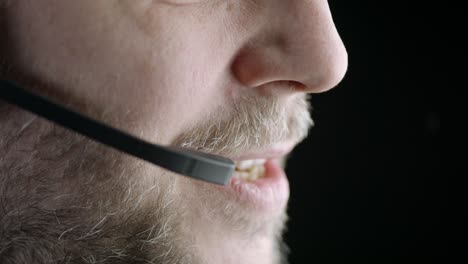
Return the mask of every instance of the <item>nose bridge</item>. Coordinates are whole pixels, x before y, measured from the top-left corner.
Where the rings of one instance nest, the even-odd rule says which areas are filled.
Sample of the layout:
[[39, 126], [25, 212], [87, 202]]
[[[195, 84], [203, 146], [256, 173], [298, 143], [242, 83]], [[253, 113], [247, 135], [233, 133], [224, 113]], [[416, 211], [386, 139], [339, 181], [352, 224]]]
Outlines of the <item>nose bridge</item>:
[[307, 92], [321, 92], [334, 87], [343, 77], [347, 67], [347, 53], [334, 25], [327, 2], [323, 0], [295, 0], [283, 1], [269, 0], [277, 5], [270, 14], [269, 23], [266, 23], [264, 32], [268, 32], [268, 36], [262, 36], [261, 41], [251, 41], [252, 46], [246, 48], [240, 55], [234, 66], [234, 71], [242, 82], [250, 86], [256, 86], [275, 81], [293, 81], [301, 83]]

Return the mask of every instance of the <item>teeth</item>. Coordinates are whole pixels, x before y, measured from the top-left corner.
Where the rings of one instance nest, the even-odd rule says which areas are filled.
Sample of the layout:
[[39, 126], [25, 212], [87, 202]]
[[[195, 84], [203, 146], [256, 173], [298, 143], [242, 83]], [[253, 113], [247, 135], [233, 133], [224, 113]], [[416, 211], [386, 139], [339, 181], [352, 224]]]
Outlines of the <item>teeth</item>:
[[236, 169], [239, 170], [248, 170], [252, 167], [256, 165], [262, 165], [267, 161], [264, 159], [257, 159], [255, 160], [247, 160], [236, 162]]
[[236, 177], [246, 181], [251, 179], [250, 174], [251, 173], [246, 172], [242, 172], [236, 171], [234, 175], [234, 177]]
[[242, 180], [250, 182], [258, 179], [264, 177], [265, 172], [265, 168], [264, 165], [266, 161], [265, 159], [259, 159], [257, 160], [248, 160], [237, 162], [236, 163], [236, 170], [234, 174], [234, 177], [236, 177]]
[[248, 171], [235, 171], [233, 177], [239, 178], [240, 179], [244, 181], [251, 182], [256, 180], [265, 176], [265, 170], [264, 166], [258, 165], [259, 166], [255, 166], [252, 170]]

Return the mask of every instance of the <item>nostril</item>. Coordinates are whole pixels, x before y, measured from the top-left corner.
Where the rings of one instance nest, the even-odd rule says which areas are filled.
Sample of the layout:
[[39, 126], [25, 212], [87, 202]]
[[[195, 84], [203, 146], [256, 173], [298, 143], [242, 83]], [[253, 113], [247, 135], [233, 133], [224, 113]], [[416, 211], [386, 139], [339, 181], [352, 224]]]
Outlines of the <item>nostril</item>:
[[277, 84], [280, 88], [289, 90], [290, 91], [294, 92], [296, 91], [303, 92], [307, 90], [307, 86], [304, 84], [300, 82], [289, 80], [285, 81], [276, 81]]
[[298, 91], [303, 92], [307, 90], [307, 86], [305, 84], [295, 81], [288, 81], [291, 88], [292, 89]]
[[266, 83], [259, 86], [257, 86], [257, 89], [267, 94], [273, 93], [278, 95], [279, 94], [287, 94], [298, 93], [296, 92], [302, 93], [307, 92], [308, 88], [306, 85], [300, 82], [288, 80], [282, 80], [280, 81], [275, 81]]

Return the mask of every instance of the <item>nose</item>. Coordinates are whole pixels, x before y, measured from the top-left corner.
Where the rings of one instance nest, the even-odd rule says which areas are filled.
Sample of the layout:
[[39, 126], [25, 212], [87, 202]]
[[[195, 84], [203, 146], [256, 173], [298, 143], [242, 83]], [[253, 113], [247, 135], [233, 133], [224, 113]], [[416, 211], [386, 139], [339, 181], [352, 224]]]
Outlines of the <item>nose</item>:
[[[319, 93], [330, 89], [336, 86], [344, 76], [347, 68], [347, 52], [337, 31], [333, 21], [327, 1], [323, 0], [312, 1], [308, 0], [281, 1], [269, 0], [274, 6], [264, 17], [267, 22], [262, 24], [258, 34], [252, 36], [240, 50], [234, 59], [232, 65], [232, 71], [238, 81], [249, 87], [259, 87], [266, 84], [286, 82], [295, 84], [293, 89], [309, 93]], [[291, 85], [287, 85], [290, 90]]]

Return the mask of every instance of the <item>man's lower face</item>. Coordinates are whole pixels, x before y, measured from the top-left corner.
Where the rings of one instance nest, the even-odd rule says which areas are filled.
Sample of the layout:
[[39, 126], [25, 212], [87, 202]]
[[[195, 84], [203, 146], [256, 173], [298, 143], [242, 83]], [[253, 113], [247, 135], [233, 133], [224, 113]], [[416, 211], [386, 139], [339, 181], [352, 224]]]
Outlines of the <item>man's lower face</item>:
[[[234, 159], [238, 166], [229, 186], [219, 186], [179, 176], [122, 154], [27, 114], [21, 113], [18, 118], [4, 117], [3, 123], [14, 122], [29, 125], [21, 127], [21, 137], [2, 142], [1, 148], [8, 150], [1, 164], [14, 173], [3, 179], [1, 186], [9, 186], [5, 193], [16, 194], [16, 208], [4, 208], [9, 214], [2, 222], [12, 237], [14, 232], [23, 232], [27, 246], [13, 243], [8, 248], [13, 256], [26, 247], [33, 256], [42, 254], [42, 258], [71, 263], [280, 263], [285, 247], [280, 240], [286, 217], [285, 211], [289, 193], [288, 182], [280, 163], [295, 144], [306, 136], [311, 123], [305, 96], [301, 95], [286, 103], [268, 99], [244, 99], [236, 105], [236, 114], [223, 119], [214, 115], [209, 122], [199, 125], [177, 137], [173, 144], [179, 146], [223, 155]], [[16, 162], [25, 158], [7, 154], [17, 152], [17, 146], [29, 146], [25, 150], [32, 159], [25, 164]], [[25, 190], [29, 191], [26, 196], [17, 196]]]

